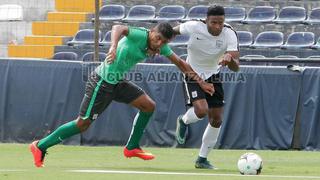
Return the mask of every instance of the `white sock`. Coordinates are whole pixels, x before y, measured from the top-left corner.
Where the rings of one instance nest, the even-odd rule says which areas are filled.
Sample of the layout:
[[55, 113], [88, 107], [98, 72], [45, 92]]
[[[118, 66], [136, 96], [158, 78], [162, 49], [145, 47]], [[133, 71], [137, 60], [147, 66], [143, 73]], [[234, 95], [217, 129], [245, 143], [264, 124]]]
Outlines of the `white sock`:
[[192, 108], [189, 108], [187, 112], [183, 115], [182, 119], [185, 124], [189, 124], [194, 123], [202, 119], [203, 118], [198, 118], [194, 111], [194, 107], [190, 107]]
[[207, 157], [209, 153], [213, 148], [215, 145], [219, 134], [220, 128], [215, 128], [210, 125], [210, 123], [208, 123], [207, 127], [203, 135], [202, 139], [202, 143], [199, 154], [200, 157], [207, 158]]

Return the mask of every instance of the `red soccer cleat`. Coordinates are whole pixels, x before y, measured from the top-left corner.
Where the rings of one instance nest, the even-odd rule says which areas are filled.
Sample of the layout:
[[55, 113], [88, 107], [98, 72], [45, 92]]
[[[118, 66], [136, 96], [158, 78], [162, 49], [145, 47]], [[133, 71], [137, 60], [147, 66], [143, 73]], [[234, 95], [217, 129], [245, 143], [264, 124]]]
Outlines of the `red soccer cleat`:
[[37, 145], [39, 141], [36, 141], [32, 142], [29, 146], [29, 147], [34, 159], [34, 163], [36, 167], [44, 167], [43, 163], [45, 155], [45, 152], [42, 152], [37, 146]]
[[133, 157], [137, 157], [142, 159], [145, 160], [151, 160], [155, 158], [155, 156], [153, 154], [145, 152], [140, 148], [136, 148], [131, 150], [128, 150], [127, 147], [125, 147], [123, 152], [125, 157], [129, 158]]

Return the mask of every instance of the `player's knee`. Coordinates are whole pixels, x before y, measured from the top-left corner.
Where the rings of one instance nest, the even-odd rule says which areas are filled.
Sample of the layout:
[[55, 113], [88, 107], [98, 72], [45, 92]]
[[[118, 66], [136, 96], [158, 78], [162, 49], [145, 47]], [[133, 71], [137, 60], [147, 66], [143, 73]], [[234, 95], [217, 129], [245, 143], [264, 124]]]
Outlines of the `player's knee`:
[[222, 123], [222, 119], [221, 115], [217, 115], [217, 116], [212, 117], [214, 118], [209, 118], [210, 125], [215, 128], [220, 128]]
[[208, 111], [208, 108], [202, 108], [204, 107], [200, 108], [195, 108], [194, 111], [195, 109], [195, 114], [196, 114], [198, 118], [203, 118], [207, 115]]
[[141, 106], [140, 110], [144, 112], [153, 112], [155, 110], [156, 104], [153, 100], [150, 100], [148, 101]]
[[89, 127], [91, 123], [90, 119], [87, 119], [85, 120], [81, 118], [78, 118], [77, 121], [77, 126], [80, 130], [82, 132], [86, 131]]

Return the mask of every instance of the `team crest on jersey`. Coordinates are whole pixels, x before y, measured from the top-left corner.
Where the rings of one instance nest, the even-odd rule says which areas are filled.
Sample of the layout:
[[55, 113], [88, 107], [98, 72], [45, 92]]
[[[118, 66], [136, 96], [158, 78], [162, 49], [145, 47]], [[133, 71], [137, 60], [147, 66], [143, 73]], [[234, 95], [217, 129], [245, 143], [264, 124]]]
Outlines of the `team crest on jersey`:
[[197, 96], [197, 91], [193, 91], [192, 94], [192, 98], [196, 98], [198, 95]]
[[216, 46], [217, 48], [221, 48], [223, 45], [223, 41], [221, 40], [217, 40], [216, 42]]

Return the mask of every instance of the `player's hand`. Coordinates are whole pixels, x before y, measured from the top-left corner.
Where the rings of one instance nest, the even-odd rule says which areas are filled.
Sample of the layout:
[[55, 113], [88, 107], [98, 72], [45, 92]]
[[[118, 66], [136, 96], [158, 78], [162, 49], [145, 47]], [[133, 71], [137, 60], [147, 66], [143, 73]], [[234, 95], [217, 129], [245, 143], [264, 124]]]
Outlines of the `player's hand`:
[[224, 66], [228, 65], [232, 60], [232, 58], [231, 54], [227, 53], [225, 54], [224, 54], [222, 58], [219, 60], [218, 64]]
[[115, 60], [116, 56], [116, 48], [113, 46], [111, 46], [108, 53], [107, 52], [107, 56], [105, 60], [108, 64], [114, 63], [112, 62]]
[[203, 82], [199, 84], [203, 91], [211, 95], [212, 96], [213, 95], [215, 91], [214, 87], [212, 83], [208, 83], [203, 81]]

